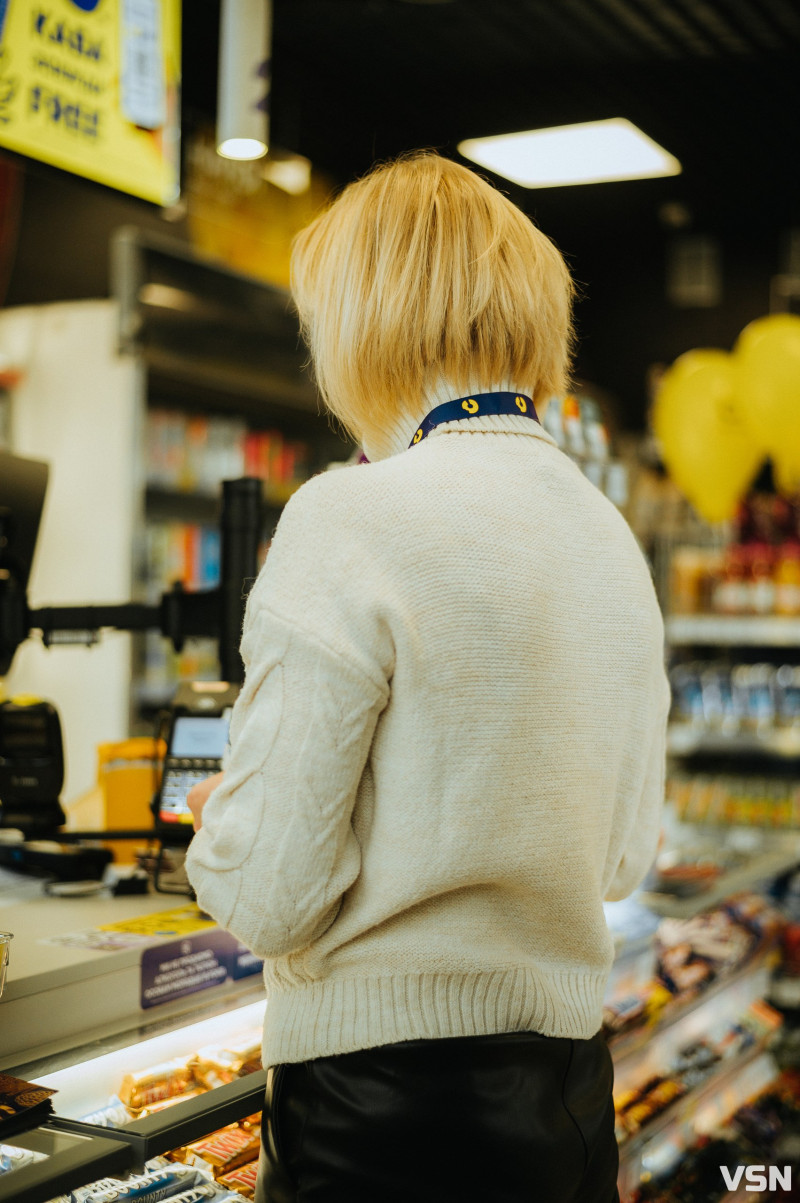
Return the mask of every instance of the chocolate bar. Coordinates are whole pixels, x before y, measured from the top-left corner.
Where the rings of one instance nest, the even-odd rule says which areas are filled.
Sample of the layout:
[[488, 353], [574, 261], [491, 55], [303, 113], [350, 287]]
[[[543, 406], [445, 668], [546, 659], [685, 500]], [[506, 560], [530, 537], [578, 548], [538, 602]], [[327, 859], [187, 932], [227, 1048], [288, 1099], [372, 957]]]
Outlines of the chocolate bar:
[[192, 1070], [185, 1061], [173, 1060], [148, 1069], [127, 1073], [123, 1079], [119, 1092], [120, 1099], [127, 1106], [136, 1111], [167, 1098], [186, 1093], [194, 1084]]
[[225, 1175], [218, 1180], [218, 1185], [236, 1191], [248, 1199], [254, 1198], [258, 1174], [258, 1161], [252, 1161]]
[[186, 1154], [196, 1155], [213, 1168], [215, 1177], [222, 1177], [242, 1165], [257, 1158], [260, 1150], [260, 1135], [250, 1130], [246, 1130], [236, 1125], [231, 1125], [208, 1137], [186, 1146]]

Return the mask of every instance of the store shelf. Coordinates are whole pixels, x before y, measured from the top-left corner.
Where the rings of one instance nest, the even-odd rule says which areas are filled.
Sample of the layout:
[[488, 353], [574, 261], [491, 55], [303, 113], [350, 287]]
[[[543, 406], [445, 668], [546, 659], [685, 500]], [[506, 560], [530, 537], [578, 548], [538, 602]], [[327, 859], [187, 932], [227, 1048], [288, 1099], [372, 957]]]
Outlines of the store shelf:
[[791, 647], [800, 645], [800, 619], [778, 616], [746, 616], [730, 617], [718, 615], [673, 615], [666, 618], [665, 629], [667, 643], [674, 646], [682, 645]]
[[800, 727], [771, 727], [761, 730], [739, 731], [728, 733], [712, 730], [700, 724], [684, 723], [670, 724], [667, 740], [668, 753], [677, 756], [688, 756], [698, 754], [718, 755], [723, 754], [744, 756], [749, 755], [764, 755], [780, 759], [800, 758]]
[[654, 1040], [716, 997], [723, 994], [740, 982], [769, 968], [775, 957], [775, 949], [770, 947], [758, 951], [733, 972], [717, 979], [711, 986], [688, 1001], [668, 1004], [657, 1023], [620, 1036], [609, 1042], [609, 1048], [616, 1068], [622, 1066], [625, 1061], [639, 1053]]
[[640, 901], [655, 913], [663, 917], [687, 919], [720, 903], [735, 893], [752, 888], [759, 883], [780, 876], [800, 864], [800, 850], [793, 840], [793, 846], [765, 852], [753, 857], [745, 864], [721, 875], [712, 886], [701, 893], [687, 898], [651, 891], [642, 891]]
[[726, 1062], [699, 1087], [682, 1096], [636, 1133], [620, 1144], [620, 1162], [636, 1156], [649, 1141], [663, 1134], [673, 1124], [682, 1120], [690, 1112], [695, 1113], [716, 1095], [748, 1066], [764, 1055], [766, 1050], [764, 1043], [756, 1043], [738, 1057]]
[[268, 414], [261, 409], [261, 416], [276, 420], [286, 419], [298, 423], [300, 414], [311, 415], [318, 424], [319, 401], [311, 383], [298, 372], [295, 380], [286, 373], [271, 371], [267, 368], [219, 361], [207, 356], [198, 348], [192, 357], [179, 355], [166, 350], [147, 347], [142, 350], [142, 358], [151, 376], [151, 385], [158, 393], [167, 394], [167, 381], [182, 385], [186, 389], [198, 390], [201, 400], [204, 393], [213, 393], [215, 409], [249, 410], [246, 402], [269, 406]]

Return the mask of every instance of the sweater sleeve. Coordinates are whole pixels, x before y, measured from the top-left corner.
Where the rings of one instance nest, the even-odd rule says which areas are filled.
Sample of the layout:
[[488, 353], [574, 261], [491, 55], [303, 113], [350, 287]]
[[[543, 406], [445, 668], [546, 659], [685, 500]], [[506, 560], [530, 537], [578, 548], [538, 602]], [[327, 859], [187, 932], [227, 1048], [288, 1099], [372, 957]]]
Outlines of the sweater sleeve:
[[293, 499], [279, 523], [267, 561], [248, 599], [242, 644], [245, 681], [233, 711], [226, 776], [205, 804], [202, 827], [190, 845], [186, 866], [200, 906], [262, 958], [274, 958], [303, 948], [320, 936], [335, 919], [344, 892], [353, 884], [360, 870], [360, 850], [350, 820], [378, 717], [388, 698], [389, 653], [371, 592], [347, 571], [351, 554], [346, 521], [336, 520], [334, 531], [316, 502], [317, 489], [309, 497]]
[[659, 658], [659, 666], [654, 703], [654, 722], [641, 795], [624, 850], [605, 895], [605, 901], [618, 901], [630, 895], [640, 884], [652, 865], [656, 855], [661, 827], [661, 815], [664, 798], [666, 751], [666, 726], [670, 703], [670, 687]]

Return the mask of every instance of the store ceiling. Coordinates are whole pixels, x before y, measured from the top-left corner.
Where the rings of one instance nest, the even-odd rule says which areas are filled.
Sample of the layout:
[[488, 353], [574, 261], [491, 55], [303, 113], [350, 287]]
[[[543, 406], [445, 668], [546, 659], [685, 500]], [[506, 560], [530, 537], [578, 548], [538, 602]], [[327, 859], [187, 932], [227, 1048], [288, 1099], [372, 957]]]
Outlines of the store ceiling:
[[[616, 116], [628, 117], [680, 159], [685, 171], [679, 179], [516, 193], [529, 209], [549, 210], [556, 199], [560, 214], [632, 210], [666, 199], [681, 200], [706, 221], [711, 214], [732, 225], [774, 213], [776, 222], [800, 221], [800, 2], [794, 0], [329, 0], [274, 0], [273, 136], [276, 142], [306, 154], [341, 180], [363, 171], [374, 161], [418, 146], [433, 146], [453, 156], [461, 138]], [[213, 116], [218, 0], [194, 0], [185, 9], [185, 101], [189, 112]]]

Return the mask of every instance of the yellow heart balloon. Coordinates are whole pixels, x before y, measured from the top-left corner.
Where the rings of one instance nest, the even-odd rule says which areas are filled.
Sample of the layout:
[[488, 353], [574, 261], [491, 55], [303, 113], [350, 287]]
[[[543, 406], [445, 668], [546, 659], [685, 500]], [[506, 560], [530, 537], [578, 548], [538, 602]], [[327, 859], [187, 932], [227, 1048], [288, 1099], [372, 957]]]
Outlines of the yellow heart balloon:
[[776, 314], [755, 320], [741, 332], [734, 351], [737, 375], [737, 395], [743, 419], [753, 436], [779, 462], [789, 457], [785, 473], [790, 479], [794, 471], [789, 465], [800, 461], [800, 316], [789, 314]]
[[735, 369], [732, 357], [720, 349], [697, 349], [680, 356], [665, 374], [654, 404], [653, 424], [669, 474], [700, 515], [711, 523], [733, 518], [740, 500], [746, 492], [765, 457], [764, 451], [742, 421], [735, 386]]

